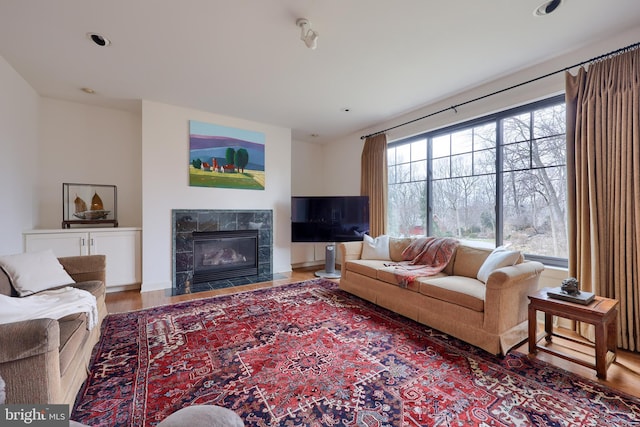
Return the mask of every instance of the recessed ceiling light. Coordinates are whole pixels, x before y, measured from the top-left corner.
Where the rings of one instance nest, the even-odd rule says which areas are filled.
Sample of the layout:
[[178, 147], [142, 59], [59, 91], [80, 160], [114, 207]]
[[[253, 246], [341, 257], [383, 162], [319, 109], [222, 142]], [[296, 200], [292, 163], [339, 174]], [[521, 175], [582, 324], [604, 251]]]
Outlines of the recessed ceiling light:
[[350, 108], [346, 107], [344, 108], [342, 108], [341, 111], [344, 112], [350, 112], [351, 110]]
[[547, 0], [533, 11], [534, 16], [544, 16], [548, 15], [552, 13], [562, 4], [563, 0]]
[[85, 87], [81, 88], [82, 91], [88, 94], [94, 94], [95, 92], [96, 91], [91, 88], [87, 87]]
[[88, 38], [94, 42], [97, 45], [101, 47], [106, 47], [110, 45], [111, 41], [102, 35], [97, 33], [87, 33]]

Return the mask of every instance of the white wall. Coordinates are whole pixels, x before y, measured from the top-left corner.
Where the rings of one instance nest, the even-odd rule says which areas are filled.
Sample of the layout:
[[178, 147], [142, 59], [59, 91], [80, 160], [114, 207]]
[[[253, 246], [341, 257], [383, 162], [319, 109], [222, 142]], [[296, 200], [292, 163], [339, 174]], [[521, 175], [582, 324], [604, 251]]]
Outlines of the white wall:
[[79, 183], [117, 185], [118, 219], [120, 227], [139, 227], [142, 223], [141, 181], [141, 114], [137, 113], [93, 106], [43, 97], [40, 102], [40, 119], [39, 123], [40, 135], [38, 146], [39, 160], [38, 200], [36, 205], [37, 215], [34, 222], [34, 228], [60, 228], [62, 219], [62, 183]]
[[0, 255], [23, 252], [22, 231], [32, 227], [36, 197], [35, 185], [39, 172], [37, 157], [38, 127], [38, 95], [26, 82], [4, 59], [0, 57], [0, 200]]
[[291, 153], [291, 173], [292, 177], [291, 186], [291, 194], [294, 196], [314, 196], [333, 195], [331, 189], [326, 188], [325, 181], [327, 175], [332, 174], [334, 170], [325, 168], [324, 149], [323, 145], [300, 141], [293, 141]]
[[[143, 213], [143, 277], [142, 292], [171, 287], [172, 251], [171, 209], [273, 209], [274, 227], [273, 271], [277, 273], [291, 271], [290, 252], [291, 143], [291, 133], [290, 129], [184, 108], [143, 100], [142, 109], [142, 185]], [[188, 174], [189, 154], [189, 119], [264, 133], [266, 138], [265, 149], [265, 164], [266, 182], [264, 191], [198, 187], [190, 187]]]

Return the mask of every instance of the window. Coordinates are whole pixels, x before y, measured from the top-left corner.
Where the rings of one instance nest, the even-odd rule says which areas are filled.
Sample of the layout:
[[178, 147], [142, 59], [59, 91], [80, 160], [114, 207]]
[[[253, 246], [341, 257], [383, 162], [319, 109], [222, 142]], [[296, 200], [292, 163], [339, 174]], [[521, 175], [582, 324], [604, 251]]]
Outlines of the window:
[[527, 258], [540, 260], [549, 265], [566, 266], [567, 250], [566, 205], [566, 154], [564, 97], [560, 96], [528, 105], [390, 144], [388, 150], [389, 184], [389, 233], [395, 235], [424, 235], [447, 236], [468, 240], [491, 247], [506, 244], [527, 254]]

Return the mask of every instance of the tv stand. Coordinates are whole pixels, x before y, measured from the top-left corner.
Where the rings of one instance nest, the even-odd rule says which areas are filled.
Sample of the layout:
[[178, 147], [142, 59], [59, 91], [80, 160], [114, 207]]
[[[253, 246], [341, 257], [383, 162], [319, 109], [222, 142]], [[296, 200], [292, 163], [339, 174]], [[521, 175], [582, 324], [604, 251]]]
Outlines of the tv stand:
[[315, 272], [315, 275], [319, 277], [331, 279], [336, 279], [341, 277], [340, 271], [336, 271], [335, 266], [335, 261], [336, 257], [335, 253], [336, 251], [336, 247], [335, 243], [329, 243], [325, 248], [325, 270]]

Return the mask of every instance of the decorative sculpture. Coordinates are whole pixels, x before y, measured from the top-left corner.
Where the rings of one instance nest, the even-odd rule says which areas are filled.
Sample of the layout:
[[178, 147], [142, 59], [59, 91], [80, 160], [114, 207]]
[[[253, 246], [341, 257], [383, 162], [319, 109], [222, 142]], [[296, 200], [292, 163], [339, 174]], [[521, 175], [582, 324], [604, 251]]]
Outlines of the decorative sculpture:
[[573, 277], [569, 277], [569, 278], [563, 280], [561, 286], [561, 291], [569, 295], [574, 296], [580, 295], [579, 284], [578, 280], [577, 279]]

